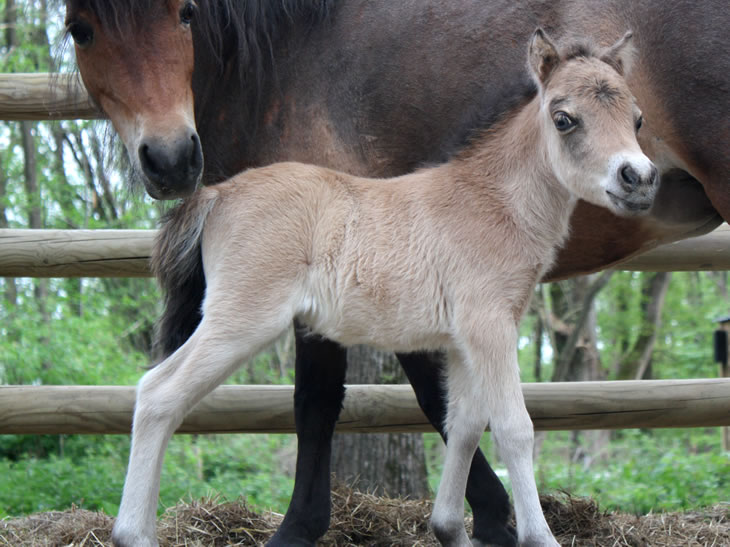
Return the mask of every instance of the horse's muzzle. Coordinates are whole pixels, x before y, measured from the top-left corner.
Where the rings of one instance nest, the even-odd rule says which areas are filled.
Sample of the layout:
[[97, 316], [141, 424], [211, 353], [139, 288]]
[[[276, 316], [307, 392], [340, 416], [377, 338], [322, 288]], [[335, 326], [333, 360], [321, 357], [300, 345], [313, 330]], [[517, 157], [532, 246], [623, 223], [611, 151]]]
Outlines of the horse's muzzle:
[[138, 155], [146, 189], [151, 197], [162, 200], [180, 198], [191, 194], [195, 189], [202, 175], [203, 161], [203, 156], [199, 138], [195, 130], [190, 130], [180, 137], [170, 140], [151, 138], [143, 139], [138, 149]]

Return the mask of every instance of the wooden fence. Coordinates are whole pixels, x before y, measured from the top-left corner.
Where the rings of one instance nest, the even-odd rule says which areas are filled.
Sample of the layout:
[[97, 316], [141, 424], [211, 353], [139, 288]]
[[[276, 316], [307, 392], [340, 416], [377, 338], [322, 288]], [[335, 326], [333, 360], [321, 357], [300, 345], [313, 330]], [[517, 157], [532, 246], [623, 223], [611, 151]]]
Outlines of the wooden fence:
[[[730, 426], [730, 379], [683, 380], [522, 384], [527, 405], [537, 430], [547, 430], [722, 426]], [[23, 277], [149, 277], [148, 259], [155, 232], [132, 230], [0, 230], [0, 276]], [[116, 386], [0, 386], [0, 433], [129, 433], [135, 388]], [[221, 386], [201, 402], [185, 420], [179, 432], [293, 432], [293, 386]], [[14, 120], [97, 118], [101, 116], [73, 77], [36, 74], [0, 74], [0, 120]], [[406, 385], [349, 386], [337, 431], [364, 432], [433, 431], [417, 405], [412, 389]], [[730, 269], [730, 228], [723, 226], [711, 234], [661, 247], [621, 264], [621, 269], [662, 271]]]

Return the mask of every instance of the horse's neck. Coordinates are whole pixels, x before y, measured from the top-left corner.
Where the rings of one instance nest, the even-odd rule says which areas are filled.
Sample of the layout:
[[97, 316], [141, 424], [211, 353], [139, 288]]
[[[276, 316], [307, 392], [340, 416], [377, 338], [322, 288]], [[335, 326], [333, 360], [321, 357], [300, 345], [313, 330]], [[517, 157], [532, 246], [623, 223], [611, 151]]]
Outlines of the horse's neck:
[[457, 186], [465, 199], [471, 194], [476, 214], [493, 215], [509, 218], [509, 224], [523, 235], [530, 243], [548, 250], [562, 244], [568, 233], [570, 216], [577, 201], [555, 176], [548, 159], [539, 118], [539, 100], [535, 98], [508, 118], [476, 140], [453, 164]]

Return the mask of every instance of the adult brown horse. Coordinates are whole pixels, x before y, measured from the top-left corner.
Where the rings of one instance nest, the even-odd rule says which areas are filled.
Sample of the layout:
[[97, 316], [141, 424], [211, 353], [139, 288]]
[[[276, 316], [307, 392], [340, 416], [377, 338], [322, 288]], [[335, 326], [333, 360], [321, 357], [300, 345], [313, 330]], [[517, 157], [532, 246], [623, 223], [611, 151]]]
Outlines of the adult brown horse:
[[[725, 37], [730, 15], [722, 1], [654, 0], [426, 0], [394, 2], [383, 0], [197, 0], [66, 0], [68, 29], [75, 42], [79, 70], [90, 93], [112, 121], [127, 148], [133, 169], [152, 197], [166, 200], [190, 194], [198, 182], [213, 184], [245, 168], [285, 160], [298, 160], [371, 176], [392, 176], [447, 159], [478, 129], [487, 126], [531, 90], [523, 57], [523, 45], [534, 28], [540, 25], [556, 36], [594, 36], [607, 46], [629, 29], [634, 31], [638, 53], [629, 83], [646, 119], [639, 141], [662, 173], [662, 187], [649, 219], [620, 220], [603, 210], [581, 203], [572, 220], [572, 237], [549, 278], [553, 279], [600, 269], [660, 243], [709, 231], [730, 214], [730, 166], [728, 113], [730, 109], [730, 47]], [[344, 393], [345, 353], [340, 347], [325, 340], [297, 338], [295, 409], [299, 448], [295, 486], [290, 508], [271, 545], [310, 545], [327, 529], [329, 520], [329, 471], [331, 438]], [[513, 545], [516, 539], [506, 522], [509, 511], [507, 494], [479, 451], [473, 461], [466, 495], [475, 515], [474, 543]], [[200, 266], [193, 283], [177, 285], [171, 272], [161, 332], [161, 351], [166, 356], [182, 344], [197, 326], [205, 282]], [[438, 358], [430, 354], [398, 355], [427, 416], [442, 434], [444, 409]]]

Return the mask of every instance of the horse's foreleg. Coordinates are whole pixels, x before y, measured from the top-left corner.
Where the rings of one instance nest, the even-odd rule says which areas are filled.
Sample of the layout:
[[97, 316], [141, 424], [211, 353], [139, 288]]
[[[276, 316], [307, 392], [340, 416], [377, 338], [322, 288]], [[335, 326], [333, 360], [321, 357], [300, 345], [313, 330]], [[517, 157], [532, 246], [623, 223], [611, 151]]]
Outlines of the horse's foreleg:
[[525, 405], [520, 383], [519, 366], [517, 359], [517, 328], [510, 320], [481, 326], [481, 333], [470, 337], [465, 350], [466, 361], [470, 363], [474, 374], [472, 384], [482, 391], [480, 405], [486, 405], [489, 425], [502, 460], [506, 463], [512, 486], [519, 542], [520, 546], [558, 546], [545, 520], [540, 504], [534, 474], [532, 455], [534, 439], [533, 425]]
[[130, 459], [118, 516], [113, 529], [112, 540], [117, 547], [153, 547], [158, 545], [156, 534], [156, 514], [164, 453], [169, 440], [189, 410], [229, 376], [241, 363], [274, 339], [282, 329], [261, 321], [252, 332], [222, 332], [221, 326], [212, 328], [205, 318], [198, 329], [181, 348], [146, 374], [139, 383], [134, 413]]
[[[473, 536], [473, 544], [480, 545], [516, 546], [516, 532], [508, 523], [511, 510], [508, 495], [502, 483], [490, 466], [481, 449], [477, 448], [472, 460], [466, 488], [466, 498], [472, 508], [474, 521]], [[398, 354], [398, 358], [415, 392], [419, 405], [430, 422], [448, 444], [445, 426], [447, 396], [443, 384], [444, 360], [439, 353], [420, 353]]]
[[314, 545], [315, 541], [328, 530], [330, 518], [330, 467], [332, 438], [344, 397], [344, 388], [346, 365], [346, 350], [340, 345], [319, 337], [307, 337], [297, 330], [296, 337], [296, 367], [294, 405], [298, 447], [294, 491], [284, 520], [276, 533], [268, 542], [268, 546]]

